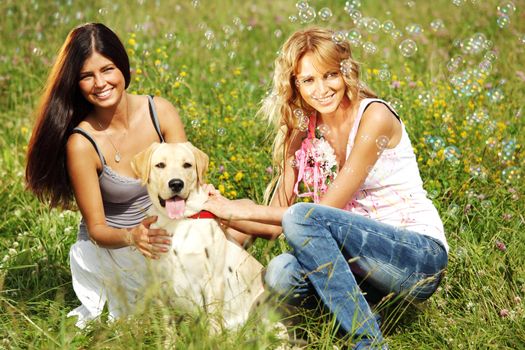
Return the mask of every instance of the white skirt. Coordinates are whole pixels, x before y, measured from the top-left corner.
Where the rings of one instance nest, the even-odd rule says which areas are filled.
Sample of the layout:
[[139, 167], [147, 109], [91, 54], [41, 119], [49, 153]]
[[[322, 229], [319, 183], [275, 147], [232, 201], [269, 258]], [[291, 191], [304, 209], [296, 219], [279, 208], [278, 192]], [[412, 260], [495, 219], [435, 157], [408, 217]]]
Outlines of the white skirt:
[[67, 317], [74, 316], [78, 317], [76, 324], [78, 328], [84, 328], [88, 322], [100, 316], [106, 302], [108, 303], [109, 318], [113, 320], [133, 313], [135, 307], [143, 295], [146, 286], [147, 266], [146, 258], [137, 251], [129, 247], [114, 249], [100, 248], [90, 241], [77, 241], [71, 248], [69, 254], [73, 288], [82, 305], [68, 313]]

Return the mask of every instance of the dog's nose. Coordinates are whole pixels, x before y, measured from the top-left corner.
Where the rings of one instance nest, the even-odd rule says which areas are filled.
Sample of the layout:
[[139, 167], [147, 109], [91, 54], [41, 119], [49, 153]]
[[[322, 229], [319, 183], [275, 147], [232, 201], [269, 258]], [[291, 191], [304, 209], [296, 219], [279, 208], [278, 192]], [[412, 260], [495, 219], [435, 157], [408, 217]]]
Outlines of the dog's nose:
[[172, 191], [176, 192], [180, 192], [184, 186], [184, 182], [182, 180], [178, 179], [171, 179], [168, 183], [168, 185]]

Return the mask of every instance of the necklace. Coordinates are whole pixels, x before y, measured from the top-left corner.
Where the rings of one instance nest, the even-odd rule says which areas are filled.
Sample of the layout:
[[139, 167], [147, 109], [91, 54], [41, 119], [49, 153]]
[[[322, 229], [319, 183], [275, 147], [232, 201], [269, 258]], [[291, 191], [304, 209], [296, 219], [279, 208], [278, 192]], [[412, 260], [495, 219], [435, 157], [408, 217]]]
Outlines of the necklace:
[[119, 151], [114, 144], [108, 134], [107, 134], [105, 129], [104, 129], [99, 121], [97, 121], [98, 124], [104, 134], [112, 146], [115, 151], [115, 154], [114, 159], [116, 163], [118, 163], [120, 162], [122, 158], [120, 153]]

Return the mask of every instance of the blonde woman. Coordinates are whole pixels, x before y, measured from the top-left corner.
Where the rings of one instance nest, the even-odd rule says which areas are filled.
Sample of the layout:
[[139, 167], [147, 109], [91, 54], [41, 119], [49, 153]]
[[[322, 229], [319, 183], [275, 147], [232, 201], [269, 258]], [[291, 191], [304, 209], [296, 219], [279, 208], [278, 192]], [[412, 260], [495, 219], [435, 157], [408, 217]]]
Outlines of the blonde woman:
[[[265, 279], [270, 289], [286, 298], [289, 303], [306, 306], [316, 305], [319, 300], [332, 312], [343, 331], [351, 335], [356, 349], [382, 347], [383, 339], [377, 320], [368, 305], [391, 293], [423, 301], [435, 292], [447, 262], [448, 247], [439, 215], [423, 188], [415, 156], [407, 133], [399, 116], [387, 103], [379, 99], [359, 79], [359, 64], [352, 58], [349, 43], [339, 40], [334, 32], [320, 27], [297, 31], [285, 42], [275, 64], [272, 93], [264, 100], [260, 113], [273, 121], [278, 127], [274, 147], [274, 160], [279, 171], [277, 184], [270, 206], [257, 205], [249, 200], [230, 201], [213, 192], [206, 208], [230, 223], [232, 228], [249, 235], [274, 238], [283, 233], [293, 251], [274, 258], [269, 264]], [[292, 205], [298, 196], [311, 198], [314, 203], [300, 203]]]

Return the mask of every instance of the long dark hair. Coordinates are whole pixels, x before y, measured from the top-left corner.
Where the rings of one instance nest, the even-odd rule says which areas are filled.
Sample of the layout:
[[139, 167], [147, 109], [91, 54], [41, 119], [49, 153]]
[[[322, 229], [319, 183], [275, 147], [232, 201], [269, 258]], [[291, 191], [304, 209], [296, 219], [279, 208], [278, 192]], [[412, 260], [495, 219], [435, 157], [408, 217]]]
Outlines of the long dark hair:
[[52, 207], [60, 206], [66, 208], [70, 206], [73, 195], [65, 164], [66, 158], [65, 145], [73, 129], [86, 117], [93, 107], [82, 95], [79, 88], [79, 75], [86, 59], [90, 57], [93, 52], [99, 53], [112, 61], [122, 73], [125, 79], [125, 88], [129, 86], [130, 76], [129, 59], [123, 44], [115, 33], [101, 23], [89, 23], [73, 29], [68, 35], [51, 70], [36, 113], [36, 118], [29, 144], [27, 154], [26, 177], [27, 187], [43, 202], [49, 201]]

